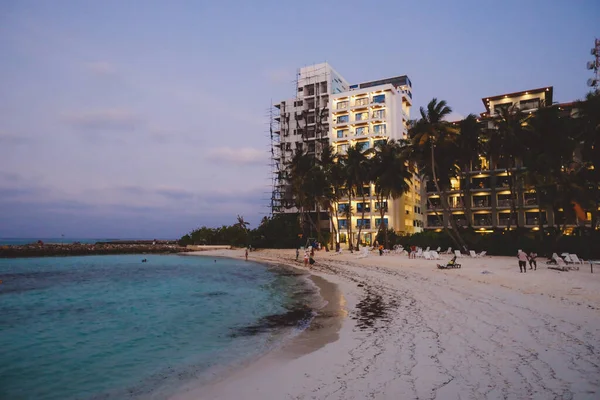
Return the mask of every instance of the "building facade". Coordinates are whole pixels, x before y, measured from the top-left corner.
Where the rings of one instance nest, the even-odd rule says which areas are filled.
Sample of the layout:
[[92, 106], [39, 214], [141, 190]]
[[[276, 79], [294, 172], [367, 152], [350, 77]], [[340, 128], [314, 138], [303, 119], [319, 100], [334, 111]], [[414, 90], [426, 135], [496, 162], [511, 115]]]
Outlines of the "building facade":
[[[550, 210], [540, 209], [534, 187], [525, 186], [521, 180], [512, 186], [510, 178], [521, 168], [518, 163], [515, 168], [510, 168], [502, 157], [496, 160], [480, 155], [476, 164], [471, 166], [470, 172], [464, 173], [451, 180], [450, 190], [446, 193], [452, 216], [459, 227], [470, 225], [480, 233], [488, 233], [497, 228], [503, 229], [518, 226], [537, 230], [541, 219], [542, 225], [549, 226], [564, 222], [561, 210], [557, 216]], [[482, 99], [485, 109], [480, 119], [484, 129], [496, 129], [495, 120], [503, 110], [515, 106], [525, 113], [534, 113], [541, 107], [553, 105], [553, 87], [545, 87], [530, 90], [487, 97]], [[425, 228], [439, 230], [446, 226], [450, 227], [449, 215], [442, 210], [440, 195], [431, 181], [423, 185], [423, 207], [426, 211]], [[565, 113], [571, 112], [572, 104], [559, 105]], [[465, 194], [464, 190], [468, 179], [470, 191]], [[512, 195], [511, 187], [517, 191], [516, 196]], [[512, 213], [513, 200], [517, 213]], [[470, 208], [470, 215], [467, 215], [467, 201]], [[576, 221], [569, 221], [573, 226]]]
[[[297, 150], [319, 157], [322, 149], [331, 144], [336, 152], [343, 154], [350, 145], [358, 145], [365, 149], [374, 147], [378, 140], [407, 138], [409, 117], [412, 104], [412, 84], [408, 76], [401, 76], [351, 85], [327, 63], [300, 68], [297, 76], [296, 97], [276, 103], [271, 128], [273, 172], [273, 186], [271, 205], [273, 213], [299, 212], [293, 206], [292, 194], [287, 181], [287, 165]], [[376, 200], [373, 185], [368, 185], [365, 189], [366, 198], [352, 201], [353, 216], [350, 221], [342, 217], [329, 221], [325, 212], [321, 216], [322, 223], [328, 227], [333, 223], [338, 229], [338, 242], [348, 242], [348, 223], [354, 227], [362, 226], [361, 241], [369, 244], [373, 242], [380, 223], [379, 205]], [[419, 179], [415, 177], [412, 182], [411, 191], [397, 200], [385, 202], [386, 211], [384, 222], [388, 227], [402, 233], [414, 233], [422, 230], [423, 220], [421, 205], [421, 188]], [[348, 206], [348, 199], [335, 206], [340, 210]], [[352, 240], [356, 242], [357, 227]], [[365, 217], [361, 218], [364, 207]]]
[[[349, 146], [356, 146], [366, 150], [375, 147], [378, 142], [388, 140], [402, 140], [408, 138], [408, 124], [412, 102], [412, 84], [407, 76], [400, 76], [392, 78], [352, 85], [349, 91], [332, 95], [330, 118], [330, 140], [337, 154], [345, 154]], [[421, 231], [423, 226], [421, 210], [420, 181], [416, 176], [412, 183], [410, 192], [396, 200], [389, 199], [379, 204], [375, 196], [373, 183], [363, 187], [361, 192], [349, 202], [349, 198], [341, 199], [336, 206], [338, 210], [337, 217], [332, 218], [338, 233], [338, 242], [345, 243], [349, 240], [356, 244], [360, 229], [360, 243], [373, 244], [381, 223], [380, 207], [385, 208], [384, 225], [400, 233], [413, 233]], [[347, 211], [348, 207], [353, 211], [351, 217]], [[350, 230], [353, 237], [349, 238]], [[364, 200], [361, 193], [365, 193]]]

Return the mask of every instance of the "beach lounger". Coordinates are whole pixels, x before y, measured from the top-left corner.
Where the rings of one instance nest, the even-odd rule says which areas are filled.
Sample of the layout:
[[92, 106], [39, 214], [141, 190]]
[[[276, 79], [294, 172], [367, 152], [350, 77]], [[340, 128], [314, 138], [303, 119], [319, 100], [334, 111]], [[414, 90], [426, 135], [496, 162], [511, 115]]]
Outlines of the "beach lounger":
[[437, 267], [440, 269], [450, 269], [461, 268], [461, 264], [454, 262], [454, 263], [451, 261], [445, 265], [441, 264], [437, 264]]
[[441, 251], [441, 247], [438, 247], [435, 251], [439, 253]]
[[424, 257], [423, 250], [420, 248], [418, 248], [417, 253], [415, 256], [415, 258], [422, 258]]
[[462, 258], [463, 256], [461, 252], [459, 251], [461, 250], [455, 250], [454, 253], [455, 254], [457, 258]]
[[438, 255], [438, 251], [430, 251], [430, 252], [432, 259], [439, 260], [441, 259], [439, 253]]
[[478, 256], [479, 257], [485, 257], [487, 253], [487, 251], [483, 251], [479, 253]]
[[430, 247], [429, 246], [424, 250], [425, 252], [430, 251]]
[[369, 256], [369, 248], [367, 247], [362, 247], [359, 254], [358, 258], [364, 258]]
[[555, 253], [554, 252], [551, 259], [555, 262], [555, 266], [554, 264], [549, 265], [548, 268], [563, 271], [568, 271], [570, 267], [566, 264], [564, 260]]
[[473, 258], [477, 258], [477, 254], [474, 252], [476, 251], [470, 250], [469, 253], [472, 259]]
[[450, 246], [446, 251], [441, 254], [452, 254], [452, 249]]
[[574, 262], [571, 259], [570, 255], [565, 253], [562, 257], [567, 264], [572, 263]]
[[431, 260], [432, 258], [430, 252], [431, 251], [424, 251], [423, 253], [423, 257], [427, 260]]
[[576, 254], [570, 254], [570, 258], [573, 263], [579, 264], [583, 264], [583, 260], [580, 260]]

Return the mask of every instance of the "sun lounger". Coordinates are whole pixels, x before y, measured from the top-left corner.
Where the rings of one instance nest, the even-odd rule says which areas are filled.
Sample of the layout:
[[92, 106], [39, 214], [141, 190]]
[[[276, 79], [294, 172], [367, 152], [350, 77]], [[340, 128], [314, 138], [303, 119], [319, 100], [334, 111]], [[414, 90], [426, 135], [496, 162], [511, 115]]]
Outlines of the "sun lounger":
[[441, 254], [452, 254], [452, 249], [450, 246], [446, 251]]
[[369, 256], [369, 248], [367, 247], [362, 247], [358, 256], [358, 258], [364, 258]]
[[562, 258], [555, 253], [553, 253], [552, 258], [555, 264], [550, 264], [547, 268], [563, 271], [568, 271], [569, 269], [568, 265], [565, 262]]
[[430, 251], [431, 257], [432, 259], [439, 260], [441, 259], [439, 253], [438, 255], [438, 251]]
[[430, 252], [431, 251], [424, 251], [423, 253], [423, 257], [427, 260], [431, 260], [432, 258]]
[[576, 254], [570, 254], [570, 258], [573, 263], [579, 264], [583, 264], [583, 260], [580, 260]]
[[437, 267], [440, 269], [450, 269], [461, 268], [461, 264], [457, 263], [450, 263], [449, 261], [449, 263], [445, 265], [441, 264], [437, 264]]
[[487, 253], [487, 251], [483, 251], [477, 255], [479, 256], [477, 257], [485, 257]]
[[474, 252], [476, 251], [470, 250], [469, 253], [472, 258], [477, 258], [477, 254]]
[[460, 250], [455, 250], [454, 253], [455, 254], [457, 258], [459, 258], [463, 257], [462, 252], [461, 254]]

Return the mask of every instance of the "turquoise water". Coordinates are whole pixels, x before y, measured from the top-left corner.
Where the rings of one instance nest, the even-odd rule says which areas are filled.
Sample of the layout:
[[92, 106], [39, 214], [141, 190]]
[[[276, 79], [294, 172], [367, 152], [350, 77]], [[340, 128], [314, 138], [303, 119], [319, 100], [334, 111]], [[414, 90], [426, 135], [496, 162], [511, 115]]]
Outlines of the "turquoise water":
[[279, 340], [280, 326], [265, 323], [269, 316], [285, 314], [305, 301], [307, 295], [314, 295], [314, 289], [303, 279], [260, 264], [235, 260], [176, 255], [156, 256], [143, 255], [149, 262], [141, 263], [141, 255], [122, 255], [20, 259], [0, 259], [0, 346], [2, 357], [0, 365], [0, 399], [47, 399], [164, 398], [189, 381], [208, 378], [221, 367], [233, 365], [267, 350]]

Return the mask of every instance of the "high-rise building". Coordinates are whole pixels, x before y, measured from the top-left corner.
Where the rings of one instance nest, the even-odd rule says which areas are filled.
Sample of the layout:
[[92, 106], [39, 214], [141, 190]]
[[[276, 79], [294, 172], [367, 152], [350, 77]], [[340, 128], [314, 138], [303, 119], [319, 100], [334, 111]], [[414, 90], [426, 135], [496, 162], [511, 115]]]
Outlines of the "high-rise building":
[[[412, 99], [412, 83], [406, 75], [351, 85], [327, 63], [300, 68], [297, 76], [296, 97], [276, 103], [272, 127], [272, 155], [274, 176], [271, 203], [273, 213], [294, 212], [292, 193], [286, 181], [287, 165], [297, 150], [319, 157], [323, 148], [332, 144], [337, 152], [344, 153], [347, 146], [356, 145], [371, 149], [379, 140], [392, 139], [406, 139]], [[361, 226], [361, 242], [372, 243], [380, 224], [379, 206], [387, 207], [384, 222], [388, 227], [402, 233], [413, 233], [422, 230], [420, 179], [414, 179], [409, 193], [396, 200], [386, 202], [382, 205], [377, 204], [373, 184], [365, 186], [365, 199], [353, 199], [351, 208], [355, 211], [350, 221], [341, 217], [330, 222], [324, 212], [321, 218], [323, 225], [336, 224], [340, 243], [349, 240], [347, 224], [351, 223], [353, 227]], [[347, 199], [336, 206], [342, 209], [349, 204]], [[357, 228], [353, 230], [353, 236], [359, 233]], [[366, 214], [362, 219], [363, 206]]]
[[[338, 154], [345, 154], [349, 146], [355, 146], [365, 149], [374, 148], [378, 142], [388, 140], [402, 140], [408, 138], [408, 123], [412, 101], [412, 85], [408, 76], [398, 76], [392, 78], [352, 85], [349, 91], [331, 95], [330, 137], [332, 145]], [[415, 176], [411, 185], [411, 191], [395, 200], [389, 198], [381, 204], [376, 200], [373, 183], [368, 184], [358, 191], [350, 203], [348, 197], [341, 199], [337, 205], [338, 213], [333, 222], [337, 228], [339, 243], [345, 243], [349, 240], [355, 244], [360, 229], [360, 243], [372, 244], [381, 224], [380, 208], [384, 207], [385, 213], [383, 223], [390, 229], [403, 233], [414, 233], [422, 230], [422, 221], [419, 179]], [[347, 212], [348, 206], [353, 211], [351, 217]], [[353, 238], [348, 237], [351, 230]]]
[[329, 104], [331, 95], [347, 91], [349, 86], [346, 80], [327, 63], [323, 63], [301, 68], [297, 74], [295, 97], [280, 102], [274, 105], [275, 111], [271, 128], [273, 172], [274, 176], [271, 203], [272, 213], [298, 212], [292, 205], [292, 193], [286, 181], [286, 165], [291, 159], [297, 149], [319, 157], [322, 148], [329, 145]]

